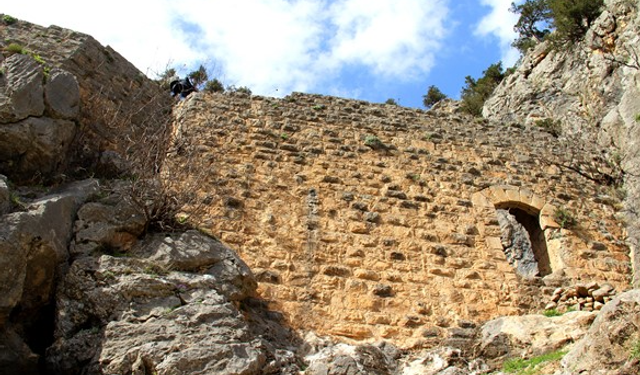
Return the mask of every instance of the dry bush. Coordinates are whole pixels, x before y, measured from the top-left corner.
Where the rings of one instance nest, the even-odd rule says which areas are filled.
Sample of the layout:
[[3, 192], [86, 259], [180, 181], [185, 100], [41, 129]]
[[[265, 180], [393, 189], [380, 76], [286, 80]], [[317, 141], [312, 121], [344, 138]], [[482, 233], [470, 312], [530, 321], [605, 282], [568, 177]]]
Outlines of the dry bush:
[[[175, 152], [179, 148], [184, 148], [185, 144], [176, 144], [173, 135], [173, 120], [171, 112], [172, 101], [167, 100], [168, 94], [160, 93], [145, 101], [135, 97], [128, 100], [138, 100], [139, 105], [129, 106], [126, 110], [99, 94], [88, 96], [83, 102], [83, 116], [79, 130], [73, 146], [75, 163], [70, 165], [72, 173], [90, 175], [101, 178], [130, 180], [129, 189], [126, 198], [144, 213], [147, 223], [147, 230], [158, 231], [171, 231], [185, 228], [186, 224], [176, 216], [186, 204], [192, 207], [203, 207], [195, 202], [194, 187], [163, 171], [163, 166], [167, 155]], [[191, 153], [187, 159], [195, 158], [195, 153]]]

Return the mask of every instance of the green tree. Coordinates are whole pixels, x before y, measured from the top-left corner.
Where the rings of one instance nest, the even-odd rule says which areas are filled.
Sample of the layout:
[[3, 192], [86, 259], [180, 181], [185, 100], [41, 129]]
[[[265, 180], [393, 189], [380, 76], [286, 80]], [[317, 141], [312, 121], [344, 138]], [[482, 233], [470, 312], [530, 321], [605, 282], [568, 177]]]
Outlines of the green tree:
[[602, 11], [604, 0], [527, 0], [519, 5], [512, 3], [510, 11], [519, 15], [519, 19], [514, 28], [518, 33], [518, 38], [511, 44], [523, 53], [549, 36], [556, 46], [569, 44], [578, 41], [583, 38], [589, 27]]
[[494, 90], [504, 78], [505, 74], [502, 67], [502, 63], [498, 62], [489, 66], [483, 73], [482, 77], [476, 80], [470, 76], [465, 77], [465, 82], [466, 86], [462, 88], [461, 97], [462, 102], [461, 107], [465, 112], [475, 116], [482, 116], [482, 109], [486, 100], [490, 97]]
[[200, 88], [208, 81], [208, 74], [205, 67], [201, 64], [198, 69], [188, 74], [188, 76], [195, 87]]
[[434, 85], [428, 87], [427, 94], [423, 96], [423, 104], [426, 108], [430, 108], [438, 102], [447, 98], [445, 94], [441, 92], [439, 88]]
[[575, 42], [581, 39], [585, 34], [595, 19], [599, 16], [602, 11], [604, 0], [547, 0], [552, 17], [552, 24], [556, 31], [557, 38], [563, 43]]
[[528, 0], [518, 5], [512, 2], [510, 12], [520, 15], [518, 21], [514, 27], [519, 36], [512, 44], [516, 48], [522, 53], [526, 53], [526, 51], [542, 41], [550, 31], [549, 29], [551, 18], [551, 11], [548, 5], [548, 0]]

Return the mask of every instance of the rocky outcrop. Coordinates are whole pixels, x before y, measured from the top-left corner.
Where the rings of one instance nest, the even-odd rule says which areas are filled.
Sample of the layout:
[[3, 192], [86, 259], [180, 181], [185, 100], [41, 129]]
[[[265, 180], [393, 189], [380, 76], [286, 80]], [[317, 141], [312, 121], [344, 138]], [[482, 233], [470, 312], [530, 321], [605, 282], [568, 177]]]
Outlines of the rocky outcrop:
[[[253, 297], [257, 285], [250, 271], [233, 251], [199, 232], [192, 231], [180, 234], [157, 234], [137, 245], [129, 255], [117, 258], [112, 256], [84, 257], [74, 262], [58, 290], [55, 342], [47, 351], [48, 368], [55, 373], [75, 374], [126, 373], [193, 374], [199, 373], [224, 374], [263, 374], [266, 367], [274, 366], [275, 351], [273, 344], [252, 335], [250, 325], [242, 310], [243, 301]], [[281, 362], [273, 371], [283, 369]], [[279, 360], [286, 357], [280, 352]]]
[[97, 191], [97, 180], [88, 180], [75, 183], [28, 203], [23, 203], [25, 211], [11, 213], [0, 217], [0, 298], [0, 329], [3, 333], [0, 339], [0, 346], [5, 355], [0, 357], [0, 367], [6, 371], [17, 373], [31, 373], [37, 367], [38, 357], [33, 351], [42, 351], [48, 344], [49, 336], [46, 331], [50, 322], [57, 282], [67, 268], [68, 252], [76, 210], [89, 196]]
[[[631, 245], [634, 264], [636, 286], [640, 286], [640, 218], [637, 211], [640, 205], [640, 148], [638, 142], [640, 138], [640, 104], [637, 99], [640, 95], [640, 54], [639, 43], [640, 19], [637, 2], [623, 0], [605, 0], [605, 7], [598, 19], [594, 21], [584, 40], [565, 49], [553, 49], [549, 43], [541, 43], [524, 57], [514, 73], [506, 77], [485, 104], [482, 114], [488, 119], [505, 124], [515, 123], [533, 127], [553, 126], [555, 134], [561, 133], [565, 147], [564, 153], [574, 155], [572, 166], [582, 168], [600, 158], [600, 170], [618, 177], [624, 176], [624, 188], [617, 186], [611, 187], [609, 195], [619, 195], [625, 197], [625, 213], [628, 235], [627, 242]], [[586, 150], [593, 158], [582, 159], [578, 156]]]
[[514, 267], [519, 275], [526, 278], [533, 278], [539, 275], [538, 265], [532, 247], [531, 240], [527, 231], [522, 224], [519, 223], [514, 216], [509, 213], [508, 210], [496, 210], [501, 232], [501, 241], [504, 249], [505, 255], [510, 264]]
[[590, 312], [572, 312], [556, 317], [548, 317], [541, 315], [533, 315], [502, 317], [488, 322], [482, 326], [479, 341], [479, 349], [482, 357], [493, 360], [518, 357], [529, 358], [560, 349], [583, 338], [597, 314]]
[[79, 115], [79, 88], [74, 76], [65, 71], [57, 69], [46, 74], [43, 66], [31, 56], [24, 54], [13, 54], [0, 63], [0, 71], [4, 72], [0, 77], [0, 169], [12, 180], [17, 182], [24, 181], [40, 182], [51, 178], [57, 173], [61, 173], [71, 144], [76, 132]]
[[567, 375], [587, 373], [594, 375], [631, 375], [639, 373], [640, 361], [638, 350], [640, 350], [640, 290], [636, 289], [620, 295], [604, 307], [593, 323], [585, 336], [567, 353], [562, 362], [562, 375]]
[[[166, 138], [161, 137], [170, 122], [171, 98], [163, 89], [110, 47], [102, 45], [91, 36], [56, 26], [43, 27], [20, 20], [8, 23], [3, 22], [0, 32], [0, 48], [4, 49], [11, 44], [21, 48], [23, 53], [7, 56], [0, 69], [4, 74], [0, 75], [0, 125], [0, 172], [4, 171], [11, 180], [19, 180], [8, 172], [17, 163], [23, 165], [19, 177], [27, 179], [37, 172], [45, 178], [63, 167], [66, 175], [86, 176], [99, 171], [96, 167], [103, 152], [116, 152], [122, 155], [125, 151], [140, 150], [143, 138], [145, 151], [156, 150]], [[51, 121], [14, 125], [10, 132], [18, 132], [19, 142], [6, 141], [7, 125], [35, 118]], [[50, 141], [44, 150], [35, 147], [46, 140]], [[50, 163], [45, 166], [37, 165], [37, 161]], [[37, 153], [46, 152], [45, 156], [37, 157]], [[58, 164], [62, 161], [66, 162], [64, 166]]]
[[305, 371], [305, 375], [363, 375], [367, 374], [382, 375], [390, 375], [395, 374], [398, 366], [397, 360], [400, 356], [400, 352], [392, 345], [381, 343], [377, 345], [366, 345], [354, 346], [346, 344], [339, 344], [330, 346], [323, 349], [306, 357], [309, 365]]

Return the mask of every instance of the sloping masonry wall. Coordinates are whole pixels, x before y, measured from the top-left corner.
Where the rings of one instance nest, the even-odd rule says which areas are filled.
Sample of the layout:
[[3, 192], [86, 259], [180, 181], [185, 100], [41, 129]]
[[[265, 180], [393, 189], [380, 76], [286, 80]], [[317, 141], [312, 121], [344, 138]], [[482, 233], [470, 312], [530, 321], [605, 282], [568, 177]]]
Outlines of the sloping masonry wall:
[[[193, 194], [192, 205], [184, 211], [188, 218], [238, 251], [258, 276], [260, 295], [284, 313], [292, 327], [359, 340], [386, 338], [407, 346], [418, 346], [438, 334], [438, 328], [542, 309], [545, 298], [559, 284], [609, 282], [618, 290], [628, 289], [630, 272], [629, 248], [624, 244], [623, 226], [615, 219], [619, 206], [608, 189], [558, 166], [556, 162], [581, 162], [552, 136], [540, 131], [498, 125], [465, 117], [448, 105], [429, 111], [331, 97], [295, 93], [282, 99], [197, 93], [175, 107], [175, 148], [169, 157], [167, 175]], [[525, 279], [519, 276], [504, 254], [496, 208], [511, 209], [531, 218], [543, 237], [543, 255], [537, 257], [543, 278]], [[578, 221], [574, 228], [562, 228], [553, 218], [558, 209], [568, 213]]]

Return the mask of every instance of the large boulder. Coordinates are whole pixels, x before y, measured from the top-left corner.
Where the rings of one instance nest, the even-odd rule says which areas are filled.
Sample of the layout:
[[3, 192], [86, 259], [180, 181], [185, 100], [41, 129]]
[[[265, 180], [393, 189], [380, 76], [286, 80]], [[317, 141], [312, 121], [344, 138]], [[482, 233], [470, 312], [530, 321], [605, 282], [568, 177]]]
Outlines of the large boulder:
[[73, 121], [43, 117], [30, 117], [24, 120], [9, 124], [0, 124], [0, 168], [12, 181], [30, 181], [39, 182], [43, 178], [47, 178], [59, 170], [66, 158], [67, 153], [77, 127]]
[[640, 358], [632, 357], [632, 350], [640, 345], [640, 288], [621, 294], [613, 300], [605, 305], [586, 334], [568, 353], [562, 360], [563, 371], [562, 375], [587, 373], [594, 375], [615, 375], [638, 374], [640, 367]]
[[501, 359], [515, 357], [529, 357], [543, 354], [560, 349], [582, 338], [586, 334], [597, 313], [577, 311], [554, 317], [548, 317], [541, 315], [509, 316], [497, 318], [484, 324], [481, 329], [479, 348], [480, 355], [488, 359]]
[[74, 229], [75, 235], [70, 247], [70, 253], [73, 258], [89, 255], [97, 251], [114, 255], [129, 251], [145, 231], [147, 227], [147, 219], [143, 208], [131, 198], [132, 187], [130, 181], [121, 183], [111, 183], [106, 188], [108, 192], [103, 198], [85, 204], [78, 211]]
[[48, 116], [55, 118], [68, 119], [72, 120], [78, 118], [80, 110], [80, 93], [78, 83], [74, 75], [64, 70], [57, 68], [53, 68], [50, 72], [46, 83], [44, 87], [44, 94], [47, 111]]
[[375, 345], [359, 345], [357, 346], [341, 343], [339, 344], [331, 345], [307, 356], [309, 366], [304, 373], [307, 375], [389, 375], [394, 374], [397, 366], [395, 355], [397, 351], [392, 345], [382, 343]]
[[162, 234], [153, 235], [140, 246], [134, 249], [133, 255], [146, 259], [159, 266], [185, 272], [203, 272], [215, 278], [218, 284], [218, 291], [228, 299], [234, 301], [238, 301], [254, 295], [257, 283], [249, 268], [234, 251], [216, 240], [197, 231], [192, 230], [173, 236]]
[[98, 257], [85, 256], [76, 260], [58, 290], [55, 342], [47, 351], [47, 367], [54, 373], [77, 374], [126, 373], [187, 374], [201, 373], [216, 374], [261, 374], [275, 354], [261, 337], [253, 335], [248, 321], [237, 307], [255, 294], [256, 282], [246, 265], [233, 252], [216, 241], [196, 231], [179, 234], [157, 234], [134, 248], [128, 256], [116, 257], [105, 255]]
[[10, 213], [0, 218], [0, 269], [6, 270], [0, 273], [0, 325], [4, 323], [13, 308], [20, 302], [22, 310], [36, 308], [40, 304], [50, 302], [53, 290], [55, 276], [58, 272], [57, 268], [62, 264], [66, 264], [68, 253], [67, 249], [72, 233], [73, 224], [78, 206], [89, 196], [97, 191], [97, 180], [84, 180], [76, 183], [28, 204], [26, 211]]
[[13, 54], [0, 63], [0, 69], [3, 73], [0, 77], [0, 171], [16, 182], [23, 182], [48, 180], [61, 171], [76, 132], [76, 124], [79, 114], [79, 87], [74, 75], [61, 69], [53, 69], [45, 76], [43, 66], [32, 56], [20, 54]]
[[34, 116], [38, 117], [43, 115], [45, 109], [43, 95], [44, 91], [43, 84], [44, 74], [42, 66], [35, 61], [31, 56], [23, 54], [14, 54], [3, 60], [0, 66], [3, 73], [0, 77], [0, 124], [12, 123], [18, 121], [23, 120], [30, 116]]

